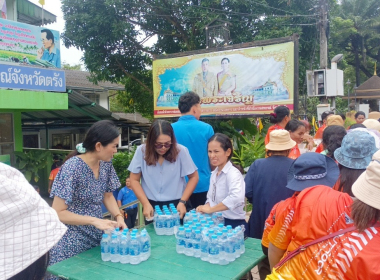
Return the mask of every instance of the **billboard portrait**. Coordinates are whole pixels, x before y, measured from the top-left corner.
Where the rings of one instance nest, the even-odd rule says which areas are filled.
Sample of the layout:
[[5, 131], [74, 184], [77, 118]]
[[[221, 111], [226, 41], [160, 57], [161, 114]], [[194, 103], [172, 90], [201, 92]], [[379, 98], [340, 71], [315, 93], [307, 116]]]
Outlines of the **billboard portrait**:
[[294, 82], [294, 41], [279, 44], [260, 46], [205, 53], [172, 58], [158, 59], [153, 61], [154, 112], [155, 118], [174, 117], [180, 116], [178, 105], [179, 97], [187, 91], [192, 91], [200, 96], [202, 107], [202, 116], [254, 115], [270, 113], [276, 106], [285, 105], [293, 112]]
[[60, 45], [60, 32], [44, 27], [35, 26], [3, 19], [0, 19], [0, 63], [9, 64], [14, 64], [12, 63], [28, 65], [28, 64], [56, 68], [61, 68]]

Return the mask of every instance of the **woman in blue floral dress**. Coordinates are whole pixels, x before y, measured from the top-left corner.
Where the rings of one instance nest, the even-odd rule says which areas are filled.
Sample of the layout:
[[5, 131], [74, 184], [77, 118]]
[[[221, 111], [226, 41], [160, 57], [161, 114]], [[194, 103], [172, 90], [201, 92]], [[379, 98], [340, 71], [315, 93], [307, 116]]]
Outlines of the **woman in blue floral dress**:
[[[124, 220], [119, 210], [115, 199], [112, 193], [116, 188], [120, 187], [120, 183], [111, 162], [113, 155], [117, 152], [116, 148], [119, 142], [119, 133], [117, 129], [111, 121], [99, 121], [92, 126], [87, 133], [83, 144], [78, 144], [76, 155], [67, 160], [60, 170], [55, 179], [52, 187], [51, 196], [54, 198], [52, 207], [56, 210], [61, 221], [67, 225], [68, 229], [66, 233], [56, 246], [52, 248], [50, 252], [50, 260], [49, 265], [59, 262], [99, 245], [103, 230], [112, 229], [117, 227], [124, 228], [126, 227]], [[103, 220], [101, 206], [102, 202], [113, 216], [117, 221]]]

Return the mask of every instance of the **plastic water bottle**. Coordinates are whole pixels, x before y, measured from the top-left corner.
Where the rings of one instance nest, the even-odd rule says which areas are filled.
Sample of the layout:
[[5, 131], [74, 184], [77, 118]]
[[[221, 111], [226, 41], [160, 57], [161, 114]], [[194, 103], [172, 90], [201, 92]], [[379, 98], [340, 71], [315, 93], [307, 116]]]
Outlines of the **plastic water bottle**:
[[232, 239], [233, 235], [232, 233], [228, 233], [227, 235], [227, 239], [224, 241], [223, 242], [224, 249], [225, 253], [225, 257], [227, 261], [232, 262], [235, 260], [235, 254], [234, 245]]
[[120, 263], [125, 264], [130, 262], [129, 255], [129, 246], [127, 238], [123, 233], [123, 237], [122, 235], [120, 245], [119, 247], [120, 259]]
[[110, 241], [109, 236], [108, 234], [103, 234], [102, 239], [100, 245], [101, 243], [101, 257], [103, 261], [110, 261], [110, 250], [109, 246]]
[[199, 258], [201, 257], [201, 251], [200, 247], [201, 239], [201, 233], [199, 229], [196, 229], [194, 233], [193, 244], [194, 257]]
[[151, 253], [151, 242], [150, 237], [145, 229], [141, 232], [140, 238], [141, 246], [141, 252], [140, 257], [141, 261], [145, 261], [150, 257]]
[[154, 222], [155, 226], [156, 234], [159, 235], [164, 235], [164, 217], [162, 213], [160, 212], [158, 212], [157, 215], [155, 223]]
[[229, 262], [227, 260], [224, 248], [224, 246], [222, 238], [223, 233], [220, 230], [217, 234], [217, 238], [219, 250], [219, 265], [227, 265]]
[[220, 212], [218, 212], [217, 215], [217, 222], [223, 224], [224, 226], [225, 221], [222, 213]]
[[237, 228], [236, 226], [237, 236], [238, 241], [239, 239], [240, 245], [240, 251], [239, 253], [240, 255], [244, 253], [245, 251], [244, 234], [244, 226], [238, 226]]
[[238, 258], [240, 256], [241, 248], [241, 243], [237, 235], [237, 232], [234, 230], [233, 232], [232, 241], [234, 245], [235, 257], [236, 258]]
[[180, 227], [179, 226], [178, 231], [176, 234], [176, 249], [177, 253], [182, 254], [184, 253], [185, 247], [185, 229], [184, 227]]
[[220, 257], [219, 256], [219, 248], [217, 239], [217, 235], [212, 235], [211, 237], [211, 241], [209, 245], [209, 262], [213, 264], [218, 264], [219, 262]]
[[192, 245], [192, 230], [189, 228], [188, 227], [185, 231], [185, 247], [184, 254], [188, 256], [193, 256], [194, 254], [193, 248]]
[[115, 234], [113, 234], [111, 239], [110, 246], [110, 258], [111, 262], [119, 262], [120, 257], [119, 252], [119, 243], [118, 236]]
[[131, 264], [135, 265], [140, 263], [141, 262], [140, 258], [141, 250], [141, 245], [139, 241], [136, 236], [137, 235], [133, 235], [132, 234], [129, 248], [130, 258], [130, 264]]
[[201, 245], [201, 260], [204, 261], [209, 261], [209, 238], [208, 233], [205, 233], [202, 237], [200, 247]]
[[233, 226], [229, 225], [226, 227], [228, 231], [228, 233], [232, 233], [232, 227]]
[[177, 227], [177, 229], [180, 225], [180, 216], [177, 210], [175, 209], [174, 208], [173, 213], [175, 223], [175, 227]]
[[212, 213], [211, 217], [213, 222], [216, 224], [218, 224], [217, 215], [217, 213]]
[[191, 220], [191, 216], [190, 212], [187, 212], [184, 217], [183, 219], [183, 223], [185, 224], [189, 221]]

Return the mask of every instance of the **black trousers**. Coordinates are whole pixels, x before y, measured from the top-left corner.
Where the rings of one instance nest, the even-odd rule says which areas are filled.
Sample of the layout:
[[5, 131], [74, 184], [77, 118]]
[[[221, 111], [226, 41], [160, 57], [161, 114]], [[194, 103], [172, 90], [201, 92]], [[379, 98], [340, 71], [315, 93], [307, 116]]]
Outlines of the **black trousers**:
[[134, 207], [136, 208], [128, 209], [124, 209], [125, 213], [124, 220], [128, 228], [130, 229], [135, 227], [136, 220], [138, 209], [138, 207]]
[[190, 196], [189, 201], [189, 205], [191, 209], [196, 209], [198, 206], [203, 205], [204, 205], [207, 199], [207, 190], [206, 192], [194, 193]]

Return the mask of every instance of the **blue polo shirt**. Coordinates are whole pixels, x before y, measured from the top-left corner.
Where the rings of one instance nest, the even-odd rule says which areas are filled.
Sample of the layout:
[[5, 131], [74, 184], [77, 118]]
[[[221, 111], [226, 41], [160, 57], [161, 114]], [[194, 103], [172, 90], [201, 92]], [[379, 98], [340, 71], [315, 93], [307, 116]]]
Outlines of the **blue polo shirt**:
[[55, 46], [54, 47], [54, 48], [50, 54], [48, 49], [45, 49], [43, 54], [41, 58], [41, 60], [43, 60], [47, 61], [51, 63], [57, 67], [57, 68], [61, 68], [60, 50]]
[[[122, 205], [124, 205], [132, 202], [138, 200], [133, 191], [129, 189], [125, 186], [119, 191], [118, 195], [117, 200], [120, 200]], [[137, 207], [139, 205], [137, 204], [125, 208], [128, 209], [132, 209]]]
[[214, 134], [213, 128], [208, 124], [198, 120], [192, 115], [185, 115], [180, 117], [178, 121], [172, 124], [177, 142], [182, 145], [188, 148], [190, 155], [198, 169], [199, 181], [194, 192], [194, 193], [207, 192], [209, 188], [211, 173], [211, 169], [209, 164], [208, 153], [208, 141]]

